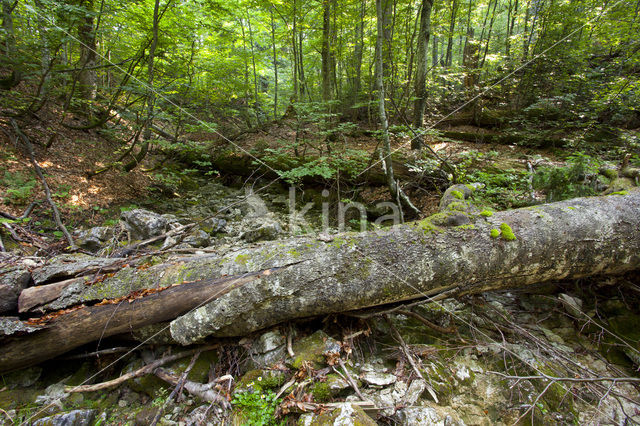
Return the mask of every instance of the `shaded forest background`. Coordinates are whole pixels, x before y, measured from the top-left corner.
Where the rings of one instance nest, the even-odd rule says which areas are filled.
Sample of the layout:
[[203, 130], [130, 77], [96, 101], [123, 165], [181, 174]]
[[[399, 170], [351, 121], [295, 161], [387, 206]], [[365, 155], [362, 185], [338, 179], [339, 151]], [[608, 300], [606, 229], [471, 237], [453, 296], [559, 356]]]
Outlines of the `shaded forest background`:
[[[600, 151], [619, 162], [626, 156], [637, 162], [637, 137], [626, 131], [640, 126], [639, 98], [640, 50], [640, 1], [543, 0], [434, 0], [217, 1], [100, 1], [2, 0], [0, 107], [8, 130], [10, 118], [41, 123], [34, 141], [45, 150], [66, 138], [83, 147], [92, 164], [85, 172], [89, 178], [110, 170], [141, 170], [164, 187], [174, 188], [188, 173], [245, 169], [264, 165], [292, 184], [309, 178], [327, 181], [358, 176], [372, 165], [371, 147], [354, 143], [359, 136], [379, 136], [380, 120], [378, 79], [381, 75], [391, 136], [417, 149], [426, 142], [449, 138], [548, 147], [563, 146], [572, 151]], [[413, 164], [422, 170], [439, 167], [444, 187], [465, 173], [425, 150]], [[282, 137], [272, 132], [269, 138], [241, 139], [248, 134], [259, 133], [275, 123], [285, 125], [289, 132]], [[110, 144], [108, 154], [92, 154], [97, 139], [77, 137], [88, 133]], [[473, 131], [447, 132], [443, 125], [473, 125]], [[228, 160], [239, 156], [258, 157], [258, 161], [233, 164]], [[19, 177], [5, 175], [5, 181], [14, 186]]]

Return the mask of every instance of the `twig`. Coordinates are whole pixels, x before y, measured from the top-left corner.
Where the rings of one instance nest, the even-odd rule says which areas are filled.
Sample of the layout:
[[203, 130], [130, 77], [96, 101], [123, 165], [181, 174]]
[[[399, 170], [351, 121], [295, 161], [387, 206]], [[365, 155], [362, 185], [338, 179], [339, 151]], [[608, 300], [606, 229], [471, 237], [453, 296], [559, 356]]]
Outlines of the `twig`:
[[14, 119], [10, 120], [17, 134], [23, 142], [27, 150], [28, 155], [36, 173], [40, 179], [44, 188], [47, 200], [51, 207], [52, 207], [54, 219], [58, 228], [64, 235], [68, 243], [72, 250], [76, 250], [77, 248], [70, 234], [61, 220], [59, 211], [52, 198], [50, 189], [42, 172], [42, 170], [36, 160], [32, 144], [28, 138], [20, 129], [17, 123]]
[[441, 333], [450, 334], [455, 333], [456, 331], [455, 327], [451, 327], [445, 328], [433, 323], [420, 315], [414, 312], [407, 310], [398, 310], [397, 313], [400, 314], [411, 317], [418, 320], [426, 326], [432, 329]]
[[295, 357], [295, 354], [292, 348], [293, 329], [294, 328], [290, 326], [288, 331], [287, 338], [287, 351], [290, 357]]
[[[191, 394], [205, 401], [220, 403], [226, 410], [231, 408], [229, 401], [211, 388], [210, 385], [207, 385], [186, 380], [183, 387]], [[158, 368], [153, 372], [156, 376], [165, 381], [177, 386], [179, 378], [175, 375], [162, 368]]]
[[355, 382], [346, 368], [345, 364], [344, 363], [341, 358], [338, 358], [338, 362], [345, 374], [347, 381], [354, 390], [358, 396], [362, 401], [365, 401], [365, 399], [361, 393]]
[[0, 252], [6, 252], [6, 250], [2, 240], [1, 233], [0, 235]]
[[402, 351], [412, 367], [417, 376], [425, 382], [428, 391], [436, 403], [440, 402], [439, 401], [435, 392], [431, 386], [427, 383], [414, 360], [412, 355], [404, 340], [387, 315], [385, 314], [383, 317], [387, 322], [393, 335], [397, 339], [401, 346]]
[[166, 407], [168, 401], [175, 397], [178, 401], [178, 394], [182, 392], [182, 389], [184, 385], [188, 375], [201, 353], [201, 351], [197, 351], [193, 356], [190, 363], [187, 367], [182, 373], [178, 381], [171, 394], [167, 398], [164, 402], [161, 408], [159, 408], [150, 426], [156, 426]]
[[632, 377], [598, 377], [584, 378], [562, 377], [551, 376], [543, 373], [539, 375], [527, 376], [514, 376], [495, 371], [489, 371], [488, 369], [487, 373], [498, 375], [506, 379], [519, 380], [550, 380], [553, 382], [601, 382], [605, 381], [618, 382], [640, 382], [640, 378]]
[[102, 355], [106, 355], [124, 352], [130, 351], [130, 347], [115, 347], [113, 348], [107, 349], [80, 354], [73, 355], [61, 358], [65, 360], [82, 359], [89, 358], [94, 356], [99, 357]]
[[169, 362], [192, 355], [198, 352], [207, 351], [217, 348], [219, 344], [215, 344], [200, 348], [182, 352], [178, 354], [172, 355], [153, 362], [142, 367], [137, 370], [127, 373], [113, 380], [92, 385], [75, 386], [68, 386], [64, 391], [70, 393], [77, 392], [92, 392], [117, 386], [122, 383], [126, 382], [127, 380], [145, 375], [153, 372], [157, 368]]
[[162, 234], [134, 244], [125, 247], [115, 252], [108, 257], [122, 257], [126, 256], [140, 248], [144, 246], [165, 238], [185, 231], [196, 225], [193, 223], [189, 223], [191, 224], [182, 225], [176, 228], [166, 232]]

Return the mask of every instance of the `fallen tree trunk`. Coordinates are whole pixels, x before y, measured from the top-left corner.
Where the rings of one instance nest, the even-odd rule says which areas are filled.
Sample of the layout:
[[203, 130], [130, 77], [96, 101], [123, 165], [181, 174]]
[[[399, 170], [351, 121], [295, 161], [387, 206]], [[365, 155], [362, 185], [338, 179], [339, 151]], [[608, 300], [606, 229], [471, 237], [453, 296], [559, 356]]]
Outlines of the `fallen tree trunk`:
[[[218, 256], [203, 256], [187, 258], [141, 270], [125, 268], [113, 276], [86, 288], [77, 297], [80, 302], [120, 297], [140, 288], [156, 288], [151, 294], [135, 292], [120, 303], [86, 307], [53, 318], [44, 329], [22, 336], [10, 336], [1, 342], [0, 371], [6, 371], [34, 364], [94, 340], [150, 324], [173, 319], [170, 329], [173, 338], [183, 344], [195, 343], [208, 336], [239, 336], [292, 319], [341, 312], [447, 293], [470, 294], [491, 290], [515, 288], [551, 280], [620, 273], [640, 268], [640, 189], [625, 194], [576, 199], [533, 207], [495, 213], [491, 216], [471, 216], [473, 225], [439, 228], [432, 219], [367, 233], [337, 235], [330, 241], [307, 236], [266, 243]], [[117, 282], [127, 284], [118, 289]]]

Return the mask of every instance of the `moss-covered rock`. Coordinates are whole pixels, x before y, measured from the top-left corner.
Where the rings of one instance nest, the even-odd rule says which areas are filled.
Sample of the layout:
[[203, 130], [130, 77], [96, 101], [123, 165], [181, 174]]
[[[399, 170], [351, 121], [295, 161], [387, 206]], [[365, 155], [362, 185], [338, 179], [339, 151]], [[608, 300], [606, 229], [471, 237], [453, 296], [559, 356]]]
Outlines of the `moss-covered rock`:
[[295, 356], [292, 360], [288, 360], [288, 364], [294, 368], [300, 368], [306, 362], [310, 363], [312, 367], [318, 369], [325, 365], [325, 353], [332, 352], [340, 352], [340, 344], [321, 330], [319, 330], [311, 335], [296, 341], [293, 346]]

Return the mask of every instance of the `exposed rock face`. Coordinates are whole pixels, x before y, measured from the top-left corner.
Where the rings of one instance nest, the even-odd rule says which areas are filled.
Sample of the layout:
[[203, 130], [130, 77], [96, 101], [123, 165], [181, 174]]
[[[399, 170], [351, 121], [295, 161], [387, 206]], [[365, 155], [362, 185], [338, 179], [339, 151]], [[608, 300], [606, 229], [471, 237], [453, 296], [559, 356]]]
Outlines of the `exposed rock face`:
[[74, 410], [67, 413], [59, 414], [52, 416], [43, 418], [38, 420], [33, 423], [34, 426], [87, 426], [92, 425], [98, 411], [94, 410]]
[[378, 424], [364, 412], [362, 408], [354, 404], [348, 403], [340, 404], [332, 411], [327, 412], [318, 416], [311, 414], [303, 416], [298, 424], [306, 426], [322, 426], [326, 425], [345, 426], [374, 426]]
[[424, 425], [445, 426], [462, 426], [466, 424], [453, 412], [448, 412], [440, 407], [436, 408], [428, 407], [407, 407], [398, 411], [394, 417], [402, 426]]
[[247, 242], [252, 242], [273, 240], [279, 237], [283, 232], [281, 225], [276, 220], [269, 217], [263, 217], [259, 218], [254, 218], [244, 221], [243, 222], [243, 227], [247, 229], [241, 234], [241, 238]]
[[123, 221], [127, 230], [130, 234], [132, 239], [138, 239], [142, 240], [163, 234], [166, 230], [168, 225], [168, 219], [156, 213], [142, 209], [133, 209], [135, 210], [126, 211], [121, 214], [121, 218]]
[[24, 290], [29, 284], [31, 277], [31, 275], [29, 271], [23, 268], [11, 268], [0, 271], [0, 314], [4, 314], [13, 312], [17, 312], [18, 304], [18, 298], [22, 290]]
[[79, 235], [76, 241], [77, 245], [82, 248], [95, 253], [100, 249], [105, 242], [113, 236], [113, 229], [109, 227], [95, 227], [86, 231], [82, 231]]

